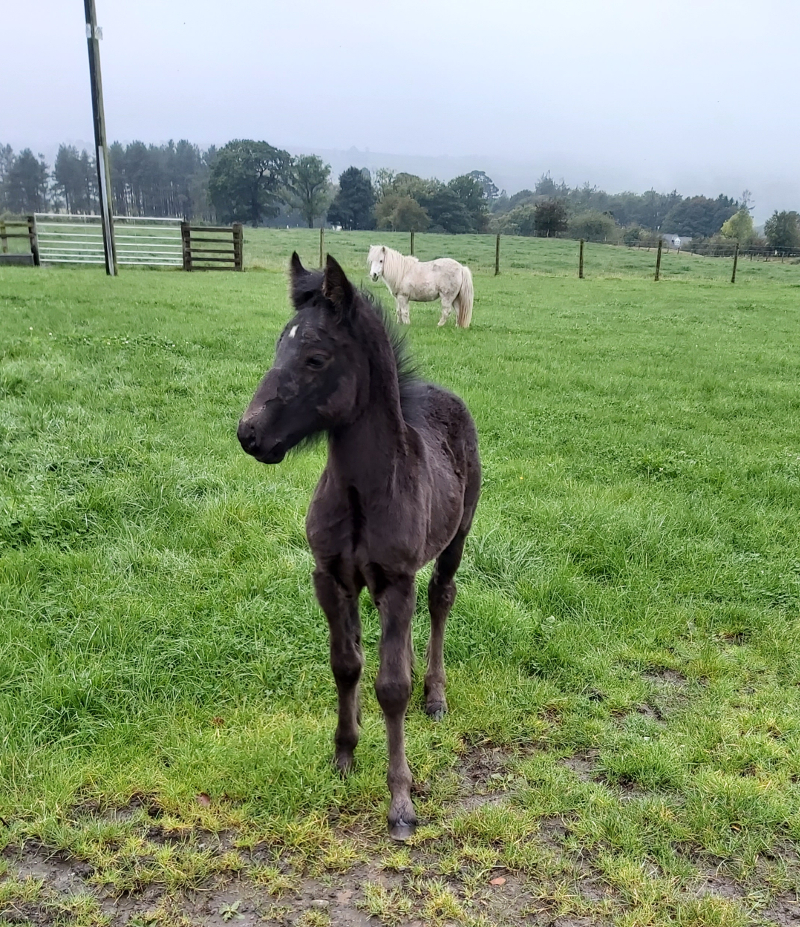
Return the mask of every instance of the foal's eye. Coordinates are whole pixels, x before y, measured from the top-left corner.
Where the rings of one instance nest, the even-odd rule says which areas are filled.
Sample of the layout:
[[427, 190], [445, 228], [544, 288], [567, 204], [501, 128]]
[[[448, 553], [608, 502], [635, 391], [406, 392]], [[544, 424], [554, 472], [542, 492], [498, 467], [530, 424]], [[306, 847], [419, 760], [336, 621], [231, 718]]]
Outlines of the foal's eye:
[[321, 355], [311, 355], [306, 362], [307, 366], [313, 369], [319, 369], [323, 367], [326, 361], [325, 357]]

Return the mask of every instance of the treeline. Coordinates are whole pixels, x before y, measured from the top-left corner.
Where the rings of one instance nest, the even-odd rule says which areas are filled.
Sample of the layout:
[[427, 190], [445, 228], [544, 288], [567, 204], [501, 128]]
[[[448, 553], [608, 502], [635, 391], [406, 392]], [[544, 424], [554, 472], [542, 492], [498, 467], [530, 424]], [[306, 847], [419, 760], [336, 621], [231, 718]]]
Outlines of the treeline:
[[[196, 146], [184, 140], [159, 146], [135, 142], [125, 146], [116, 141], [109, 149], [112, 183], [113, 210], [117, 215], [180, 216], [201, 219], [214, 219], [208, 203], [209, 166], [216, 154], [214, 147], [204, 152]], [[52, 168], [42, 156], [25, 149], [17, 154], [8, 146], [0, 145], [0, 210], [16, 214], [51, 211], [78, 214], [98, 213], [98, 178], [95, 158], [89, 152], [61, 144]]]
[[724, 223], [740, 209], [740, 203], [724, 195], [714, 198], [702, 196], [684, 197], [675, 191], [665, 194], [652, 190], [640, 194], [629, 192], [610, 194], [588, 184], [571, 189], [563, 183], [556, 184], [547, 173], [539, 179], [533, 190], [525, 189], [509, 197], [499, 196], [493, 210], [495, 215], [493, 224], [496, 230], [516, 234], [537, 234], [550, 235], [567, 232], [573, 236], [594, 240], [635, 240], [639, 233], [663, 232], [684, 237], [707, 237], [720, 232]]
[[117, 141], [109, 147], [113, 208], [115, 215], [132, 216], [179, 217], [190, 219], [213, 221], [214, 213], [208, 201], [208, 187], [210, 168], [216, 157], [216, 150], [213, 146], [205, 151], [183, 139], [176, 144], [171, 141], [161, 146], [149, 145], [136, 141], [124, 146]]
[[[649, 243], [664, 233], [692, 239], [694, 248], [710, 248], [716, 241], [739, 241], [741, 245], [789, 249], [800, 247], [800, 218], [796, 212], [775, 212], [765, 225], [762, 239], [754, 231], [748, 190], [737, 200], [724, 195], [714, 198], [648, 191], [611, 194], [587, 184], [574, 189], [543, 174], [533, 187], [508, 196], [482, 171], [473, 171], [448, 182], [382, 169], [373, 173], [353, 165], [332, 182], [330, 166], [314, 155], [296, 157], [263, 141], [243, 139], [203, 150], [186, 140], [155, 146], [136, 141], [124, 146], [116, 141], [109, 149], [114, 213], [129, 216], [180, 217], [196, 221], [244, 222], [253, 225], [313, 225], [325, 222], [341, 228], [458, 233], [485, 232], [551, 237], [564, 236], [622, 244]], [[52, 210], [76, 213], [98, 212], [97, 173], [93, 155], [62, 144], [52, 167], [28, 148], [18, 153], [0, 144], [0, 212], [19, 214]]]

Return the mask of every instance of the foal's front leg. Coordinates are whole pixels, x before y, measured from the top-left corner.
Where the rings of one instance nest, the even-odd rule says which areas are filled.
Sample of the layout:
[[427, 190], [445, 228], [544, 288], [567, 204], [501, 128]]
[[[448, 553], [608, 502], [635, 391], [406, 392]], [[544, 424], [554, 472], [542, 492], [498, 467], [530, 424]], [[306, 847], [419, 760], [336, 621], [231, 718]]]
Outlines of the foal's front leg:
[[317, 598], [328, 620], [330, 633], [330, 661], [338, 692], [338, 721], [335, 737], [335, 750], [334, 763], [342, 774], [346, 775], [352, 769], [354, 752], [359, 736], [360, 711], [359, 702], [359, 682], [363, 665], [363, 656], [361, 648], [361, 626], [358, 608], [358, 590], [348, 591], [328, 572], [317, 568], [314, 572], [314, 582]]
[[389, 761], [387, 778], [390, 795], [388, 822], [390, 836], [398, 840], [405, 840], [414, 833], [417, 820], [411, 799], [412, 776], [405, 756], [404, 720], [412, 689], [412, 653], [411, 625], [415, 602], [415, 584], [413, 575], [397, 577], [377, 595], [373, 593], [381, 618], [380, 666], [375, 684], [376, 695], [383, 712], [387, 731]]

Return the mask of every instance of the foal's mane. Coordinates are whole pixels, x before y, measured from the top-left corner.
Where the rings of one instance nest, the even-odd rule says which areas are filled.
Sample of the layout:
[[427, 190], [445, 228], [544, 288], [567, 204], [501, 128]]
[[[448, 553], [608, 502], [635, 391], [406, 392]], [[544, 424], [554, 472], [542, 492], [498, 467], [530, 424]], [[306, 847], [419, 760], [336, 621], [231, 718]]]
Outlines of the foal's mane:
[[[398, 329], [382, 302], [366, 289], [354, 286], [353, 314], [345, 323], [352, 335], [368, 347], [368, 351], [374, 362], [381, 363], [380, 341], [385, 338], [394, 360], [402, 414], [406, 424], [414, 424], [418, 419], [427, 385], [420, 375], [416, 364], [410, 355], [405, 334]], [[310, 271], [292, 282], [291, 293], [294, 304], [298, 312], [315, 301], [325, 298], [322, 293], [324, 274], [320, 271]]]

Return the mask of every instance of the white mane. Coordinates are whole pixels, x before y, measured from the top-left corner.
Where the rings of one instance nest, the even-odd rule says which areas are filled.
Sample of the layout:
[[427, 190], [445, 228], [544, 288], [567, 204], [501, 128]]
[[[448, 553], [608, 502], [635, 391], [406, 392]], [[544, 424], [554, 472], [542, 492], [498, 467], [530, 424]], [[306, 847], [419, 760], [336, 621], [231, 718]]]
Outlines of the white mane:
[[403, 275], [406, 269], [409, 264], [418, 264], [419, 262], [417, 258], [413, 256], [405, 256], [398, 251], [384, 246], [384, 256], [383, 275], [386, 282], [392, 291]]

